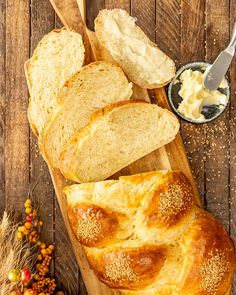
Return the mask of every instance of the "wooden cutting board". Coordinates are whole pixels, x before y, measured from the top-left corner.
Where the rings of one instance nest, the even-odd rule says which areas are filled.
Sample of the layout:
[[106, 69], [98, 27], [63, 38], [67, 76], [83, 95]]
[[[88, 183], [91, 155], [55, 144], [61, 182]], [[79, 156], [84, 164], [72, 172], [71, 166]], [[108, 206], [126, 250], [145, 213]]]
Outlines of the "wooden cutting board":
[[[178, 134], [175, 140], [166, 146], [155, 151], [132, 164], [113, 176], [112, 178], [116, 178], [122, 175], [127, 175], [161, 169], [181, 170], [189, 178], [192, 183], [198, 203], [201, 205], [197, 190], [180, 135]], [[101, 47], [93, 31], [89, 30], [83, 20], [86, 19], [85, 14], [85, 4], [82, 0], [78, 0], [79, 6], [77, 4], [76, 0], [50, 0], [56, 12], [65, 26], [74, 30], [82, 34], [85, 43], [86, 57], [85, 62], [86, 64], [95, 60], [100, 60], [113, 61], [112, 58], [106, 50]], [[70, 228], [67, 215], [67, 206], [66, 199], [63, 193], [63, 187], [69, 184], [68, 183], [58, 169], [53, 169], [49, 167], [50, 172], [58, 200], [74, 251], [84, 281], [89, 295], [100, 295], [123, 294], [119, 291], [112, 290], [100, 282], [98, 280], [89, 266], [82, 247], [78, 241], [75, 238]], [[168, 109], [170, 109], [167, 98], [166, 93], [164, 88], [153, 90], [153, 96], [155, 101], [158, 105]], [[149, 96], [147, 90], [146, 90], [134, 85], [132, 98], [139, 98], [149, 101]]]

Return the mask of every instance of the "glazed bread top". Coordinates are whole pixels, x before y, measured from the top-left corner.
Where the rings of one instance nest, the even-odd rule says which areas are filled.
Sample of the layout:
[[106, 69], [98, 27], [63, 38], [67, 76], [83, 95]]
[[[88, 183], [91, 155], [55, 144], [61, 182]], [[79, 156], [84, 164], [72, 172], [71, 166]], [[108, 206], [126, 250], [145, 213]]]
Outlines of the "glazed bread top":
[[196, 202], [190, 182], [180, 171], [156, 171], [130, 176], [119, 177], [119, 180], [110, 180], [102, 182], [75, 185], [65, 188], [68, 205], [68, 215], [71, 227], [76, 237], [84, 246], [89, 262], [99, 279], [110, 287], [125, 290], [125, 294], [160, 295], [218, 295], [229, 294], [235, 265], [235, 256], [233, 243], [224, 229], [210, 214], [196, 206]]

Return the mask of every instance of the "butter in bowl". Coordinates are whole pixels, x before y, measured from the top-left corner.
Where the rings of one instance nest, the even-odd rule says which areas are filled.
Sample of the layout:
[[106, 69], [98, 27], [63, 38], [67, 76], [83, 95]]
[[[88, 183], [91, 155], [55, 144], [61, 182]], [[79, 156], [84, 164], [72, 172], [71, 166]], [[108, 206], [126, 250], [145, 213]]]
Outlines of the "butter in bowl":
[[210, 65], [210, 64], [202, 62], [194, 62], [186, 65], [179, 70], [169, 86], [168, 95], [171, 106], [175, 113], [185, 120], [194, 123], [205, 123], [213, 120], [220, 116], [225, 109], [228, 103], [230, 91], [228, 82], [225, 77], [216, 90], [209, 90], [204, 87], [204, 74]]

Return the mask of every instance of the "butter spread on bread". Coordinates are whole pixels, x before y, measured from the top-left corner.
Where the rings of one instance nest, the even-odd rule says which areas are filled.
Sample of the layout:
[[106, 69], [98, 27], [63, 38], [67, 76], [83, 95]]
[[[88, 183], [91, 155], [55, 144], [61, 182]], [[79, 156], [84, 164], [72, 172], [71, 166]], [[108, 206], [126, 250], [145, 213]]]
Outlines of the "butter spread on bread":
[[43, 154], [52, 167], [59, 167], [59, 157], [64, 145], [74, 133], [78, 132], [88, 124], [92, 113], [105, 106], [119, 101], [129, 99], [132, 94], [132, 83], [129, 83], [124, 73], [120, 68], [109, 62], [99, 61], [90, 64], [82, 68], [80, 72], [77, 73], [67, 81], [59, 92], [57, 98], [58, 102], [61, 102], [61, 107], [49, 125], [43, 137]]
[[100, 42], [111, 54], [114, 59], [126, 73], [133, 82], [143, 88], [157, 88], [165, 85], [175, 76], [175, 66], [173, 61], [156, 46], [135, 23], [135, 19], [128, 15], [126, 11], [119, 9], [115, 9], [111, 10], [104, 10], [100, 11], [95, 21], [95, 32]]
[[66, 178], [79, 182], [87, 182], [103, 180], [142, 157], [172, 141], [179, 131], [179, 123], [176, 117], [171, 112], [156, 105], [138, 101], [123, 101], [106, 107], [94, 113], [91, 118], [89, 123], [85, 128], [78, 132], [65, 144], [60, 157], [60, 169]]
[[58, 92], [68, 78], [69, 78], [79, 70], [81, 69], [84, 59], [84, 50], [83, 41], [80, 34], [70, 30], [64, 29], [56, 29], [45, 35], [39, 43], [32, 56], [25, 64], [25, 69], [30, 96], [30, 100], [28, 110], [28, 115], [31, 126], [35, 134], [39, 135], [45, 127], [50, 121], [52, 117], [58, 108], [57, 97]]
[[122, 290], [124, 294], [149, 295], [175, 295], [229, 295], [235, 266], [235, 255], [233, 243], [221, 224], [209, 213], [197, 207], [191, 184], [184, 174], [178, 171], [155, 171], [136, 175], [119, 177], [119, 180], [110, 180], [101, 182], [80, 184], [66, 187], [64, 191], [67, 197], [69, 222], [76, 237], [84, 247], [89, 263], [100, 280], [110, 287]]

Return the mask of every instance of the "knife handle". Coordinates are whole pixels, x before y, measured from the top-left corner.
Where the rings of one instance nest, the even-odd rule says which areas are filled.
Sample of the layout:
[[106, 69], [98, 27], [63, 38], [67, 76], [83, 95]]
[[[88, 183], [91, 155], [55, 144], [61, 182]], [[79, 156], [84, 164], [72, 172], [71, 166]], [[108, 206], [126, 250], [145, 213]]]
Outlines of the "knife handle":
[[234, 47], [235, 49], [236, 43], [236, 21], [234, 24], [232, 33], [230, 42], [228, 47]]

